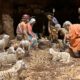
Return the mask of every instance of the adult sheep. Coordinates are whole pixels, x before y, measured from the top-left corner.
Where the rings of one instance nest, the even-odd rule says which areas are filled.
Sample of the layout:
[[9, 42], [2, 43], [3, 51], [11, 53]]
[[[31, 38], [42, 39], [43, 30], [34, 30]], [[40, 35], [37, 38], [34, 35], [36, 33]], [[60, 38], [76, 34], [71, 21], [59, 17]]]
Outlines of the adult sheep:
[[26, 69], [27, 67], [23, 60], [19, 60], [19, 62], [18, 60], [14, 66], [13, 64], [13, 67], [7, 70], [1, 71], [0, 72], [0, 80], [19, 80], [18, 74], [18, 70], [19, 71], [23, 69]]
[[[14, 48], [12, 47], [6, 52], [4, 52], [0, 53], [0, 65], [2, 66], [6, 66], [6, 65], [15, 63], [17, 60], [21, 59], [25, 56], [25, 52], [22, 48], [18, 47], [17, 50], [14, 50]], [[11, 51], [10, 52], [12, 53], [9, 53], [9, 50], [13, 50]]]

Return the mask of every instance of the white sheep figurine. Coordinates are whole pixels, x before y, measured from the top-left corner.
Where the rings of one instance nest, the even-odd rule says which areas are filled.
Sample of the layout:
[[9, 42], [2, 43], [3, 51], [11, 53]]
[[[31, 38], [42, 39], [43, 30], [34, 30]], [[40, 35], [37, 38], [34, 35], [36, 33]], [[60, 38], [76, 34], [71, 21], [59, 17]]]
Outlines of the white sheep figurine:
[[18, 59], [20, 59], [24, 57], [25, 55], [25, 50], [21, 49], [23, 48], [18, 47], [16, 51], [16, 55]]
[[13, 64], [13, 67], [7, 70], [1, 71], [0, 72], [0, 80], [19, 80], [18, 75], [18, 71], [23, 70], [21, 69], [26, 69], [27, 67], [27, 66], [24, 62], [23, 60], [19, 60], [19, 62], [18, 60], [14, 66]]
[[14, 46], [13, 46], [9, 47], [9, 49], [7, 51], [8, 54], [15, 54], [16, 52], [14, 48]]
[[0, 65], [3, 66], [10, 64], [11, 64], [15, 63], [18, 59], [22, 59], [25, 55], [25, 52], [22, 48], [18, 47], [17, 50], [13, 50], [15, 49], [11, 47], [11, 51], [12, 50], [10, 54], [9, 51], [0, 53]]
[[0, 41], [0, 49], [1, 51], [5, 51], [5, 49], [8, 45], [9, 39], [9, 35], [4, 34], [2, 39]]
[[8, 64], [12, 64], [16, 62], [17, 60], [16, 54], [7, 54], [7, 52], [4, 52], [0, 53], [0, 65], [2, 66], [6, 66]]
[[51, 55], [52, 53], [53, 59], [51, 60], [55, 61], [59, 61], [65, 63], [69, 63], [70, 61], [70, 54], [66, 52], [59, 52], [55, 51], [52, 47], [51, 49], [50, 47], [49, 52]]
[[25, 50], [28, 50], [29, 52], [30, 48], [30, 42], [27, 40], [23, 40], [20, 42], [20, 46]]

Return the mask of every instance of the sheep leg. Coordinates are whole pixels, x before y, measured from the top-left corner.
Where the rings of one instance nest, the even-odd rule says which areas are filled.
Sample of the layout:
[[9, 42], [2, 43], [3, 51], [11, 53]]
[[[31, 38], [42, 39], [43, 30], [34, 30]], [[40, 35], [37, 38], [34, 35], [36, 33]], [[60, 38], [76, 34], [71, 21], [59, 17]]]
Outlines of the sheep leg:
[[59, 61], [63, 63], [68, 63], [69, 61], [70, 60], [62, 59]]

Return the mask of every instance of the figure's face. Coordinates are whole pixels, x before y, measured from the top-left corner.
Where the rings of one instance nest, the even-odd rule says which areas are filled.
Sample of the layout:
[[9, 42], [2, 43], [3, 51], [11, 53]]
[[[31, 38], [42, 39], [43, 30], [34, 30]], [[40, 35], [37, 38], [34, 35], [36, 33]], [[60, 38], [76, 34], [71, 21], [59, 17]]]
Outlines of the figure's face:
[[52, 16], [51, 15], [47, 15], [47, 18], [50, 20], [52, 20]]

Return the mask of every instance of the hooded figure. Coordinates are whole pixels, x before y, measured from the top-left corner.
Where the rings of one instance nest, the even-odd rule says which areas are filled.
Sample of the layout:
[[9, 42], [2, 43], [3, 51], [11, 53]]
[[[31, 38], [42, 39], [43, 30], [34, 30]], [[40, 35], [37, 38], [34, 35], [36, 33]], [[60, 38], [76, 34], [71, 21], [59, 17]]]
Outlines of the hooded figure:
[[[80, 24], [73, 24], [69, 23], [64, 26], [69, 32], [66, 36], [66, 39], [70, 40], [69, 41], [70, 46], [69, 46], [72, 50], [74, 54], [76, 57], [80, 57]], [[66, 21], [66, 23], [67, 23], [67, 22]], [[65, 24], [65, 23], [64, 22], [64, 24]]]
[[36, 21], [36, 19], [35, 18], [31, 18], [29, 22], [27, 24], [27, 29], [28, 27], [27, 33], [28, 31], [28, 38], [31, 43], [32, 48], [33, 47], [36, 47], [37, 45], [37, 37], [35, 33], [33, 32], [32, 28]]

